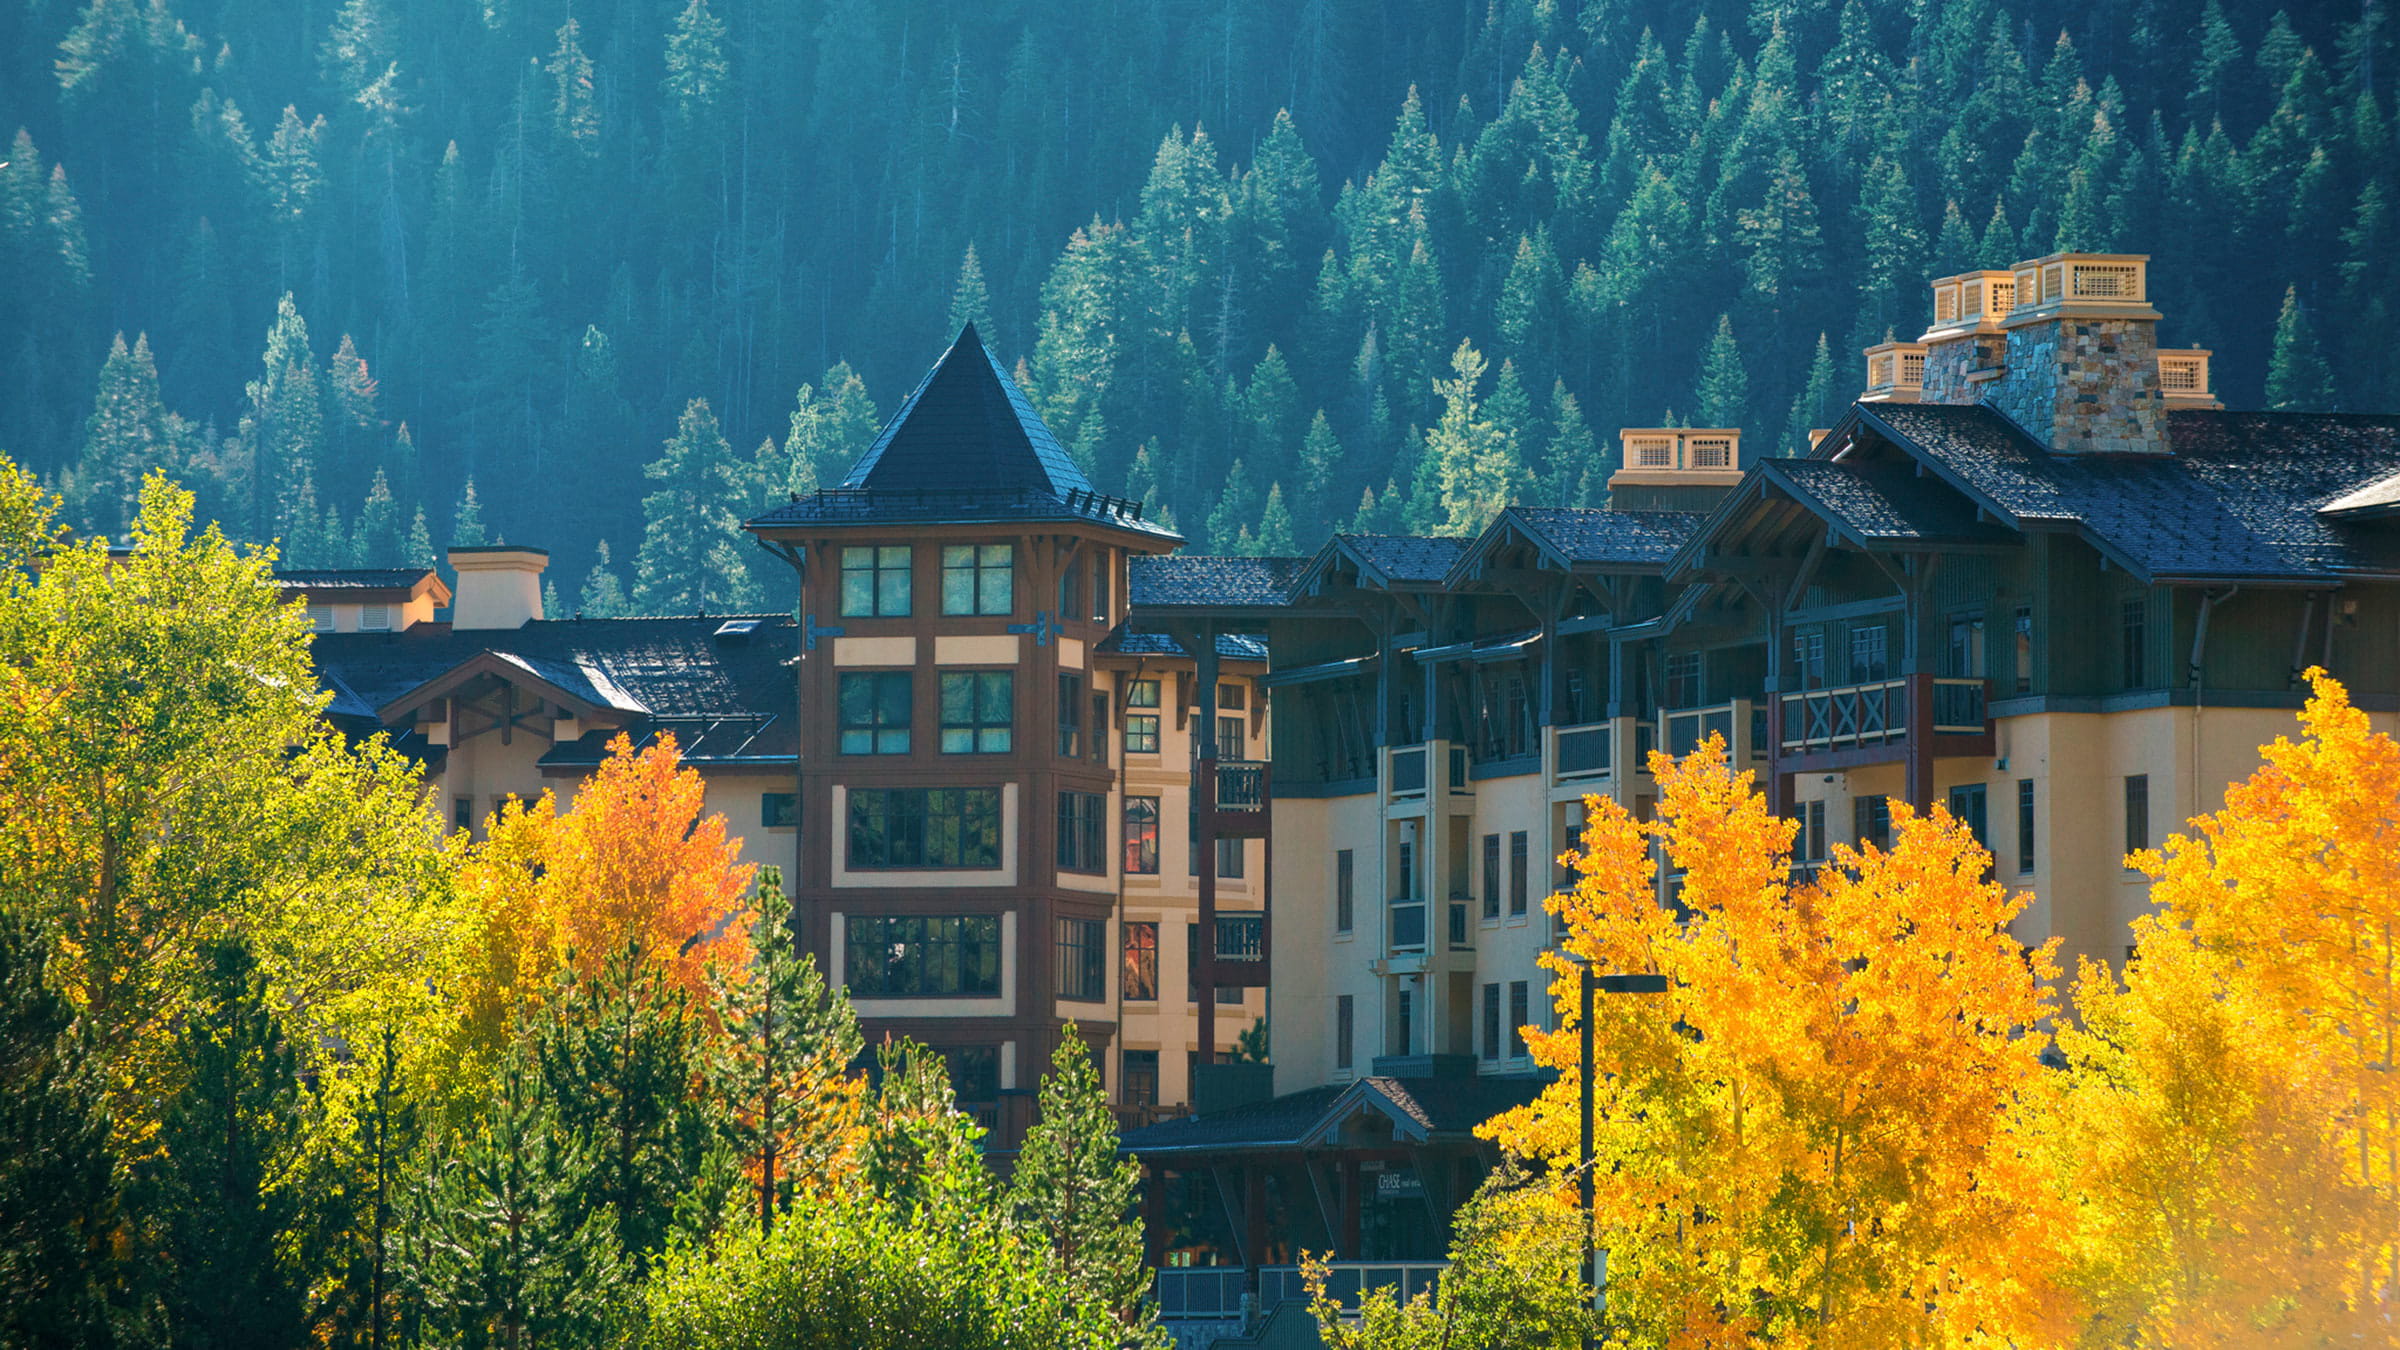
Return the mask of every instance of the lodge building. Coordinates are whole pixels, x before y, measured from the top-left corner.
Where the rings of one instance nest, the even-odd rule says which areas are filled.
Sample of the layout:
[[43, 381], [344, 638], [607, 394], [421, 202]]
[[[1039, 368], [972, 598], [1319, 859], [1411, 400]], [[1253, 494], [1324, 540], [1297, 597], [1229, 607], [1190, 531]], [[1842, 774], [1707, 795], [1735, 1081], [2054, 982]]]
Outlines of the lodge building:
[[[1761, 455], [1734, 429], [1628, 428], [1606, 510], [1511, 506], [1473, 539], [1334, 536], [1306, 559], [1138, 559], [1129, 574], [1132, 619], [1263, 636], [1279, 728], [1272, 759], [1275, 896], [1273, 1098], [1129, 1134], [1154, 1183], [1153, 1256], [1163, 1265], [1229, 1263], [1246, 1271], [1169, 1269], [1159, 1288], [1170, 1316], [1227, 1316], [1231, 1288], [1275, 1303], [1297, 1246], [1356, 1262], [1438, 1261], [1447, 1249], [1449, 1212], [1495, 1158], [1464, 1117], [1530, 1098], [1539, 1088], [1520, 1028], [1553, 1023], [1540, 953], [1558, 939], [1543, 906], [1594, 794], [1646, 816], [1656, 804], [1647, 752], [1685, 753], [1713, 733], [1798, 828], [1796, 868], [1820, 867], [1836, 841], [1889, 840], [1892, 802], [1948, 807], [1987, 844], [1998, 880], [2033, 895], [2013, 930], [2028, 946], [2059, 937], [2064, 959], [2124, 960], [2149, 884], [2122, 856], [2162, 841], [2259, 764], [2258, 746], [2290, 731], [2308, 665], [2328, 667], [2385, 732], [2400, 720], [2400, 417], [2224, 411], [2211, 394], [2206, 350], [2160, 350], [2142, 255], [2060, 254], [1933, 282], [1934, 321], [1919, 339], [1866, 350], [1867, 389], [1832, 429]], [[1660, 903], [1672, 903], [1678, 881], [1662, 864]], [[1194, 1199], [1227, 1196], [1222, 1218]]]

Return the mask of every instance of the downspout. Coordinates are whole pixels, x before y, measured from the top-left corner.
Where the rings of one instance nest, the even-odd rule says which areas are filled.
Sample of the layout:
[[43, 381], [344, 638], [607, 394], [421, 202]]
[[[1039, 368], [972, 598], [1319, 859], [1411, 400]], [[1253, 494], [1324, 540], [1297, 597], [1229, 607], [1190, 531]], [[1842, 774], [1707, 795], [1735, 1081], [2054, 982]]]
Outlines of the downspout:
[[2194, 693], [2194, 710], [2191, 767], [2191, 811], [2196, 815], [2202, 811], [2202, 726], [2205, 709], [2205, 688], [2203, 666], [2210, 623], [2214, 608], [2239, 594], [2240, 586], [2228, 586], [2222, 593], [2203, 592], [2188, 664], [2188, 678]]

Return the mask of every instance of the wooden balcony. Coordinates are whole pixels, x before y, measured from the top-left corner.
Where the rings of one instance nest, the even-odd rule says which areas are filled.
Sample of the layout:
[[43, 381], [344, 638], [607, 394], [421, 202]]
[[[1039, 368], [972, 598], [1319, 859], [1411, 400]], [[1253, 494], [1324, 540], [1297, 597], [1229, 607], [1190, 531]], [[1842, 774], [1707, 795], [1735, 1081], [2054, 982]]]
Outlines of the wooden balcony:
[[1737, 766], [1767, 759], [1769, 751], [1765, 705], [1747, 700], [1733, 700], [1726, 703], [1668, 711], [1661, 715], [1661, 740], [1667, 753], [1679, 759], [1689, 755], [1712, 734], [1724, 739], [1729, 763]]
[[1266, 761], [1218, 760], [1203, 763], [1203, 777], [1214, 781], [1212, 822], [1214, 834], [1220, 837], [1265, 837], [1269, 832], [1271, 797], [1270, 767]]
[[1905, 760], [1915, 751], [1933, 758], [1992, 755], [1994, 739], [1988, 708], [1987, 682], [1983, 679], [1912, 675], [1831, 688], [1798, 691], [1781, 695], [1778, 768], [1787, 773]]

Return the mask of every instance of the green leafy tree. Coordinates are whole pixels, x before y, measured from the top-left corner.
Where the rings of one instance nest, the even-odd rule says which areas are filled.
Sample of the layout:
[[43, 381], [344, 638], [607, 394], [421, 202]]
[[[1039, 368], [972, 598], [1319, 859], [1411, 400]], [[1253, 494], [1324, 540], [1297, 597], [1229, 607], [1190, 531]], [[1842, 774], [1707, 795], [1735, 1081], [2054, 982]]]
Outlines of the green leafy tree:
[[1459, 1345], [1502, 1350], [1574, 1350], [1596, 1329], [1586, 1301], [1581, 1264], [1580, 1213], [1553, 1183], [1530, 1178], [1511, 1166], [1489, 1178], [1452, 1218], [1451, 1262], [1436, 1292], [1400, 1301], [1388, 1287], [1368, 1292], [1354, 1311], [1346, 1309], [1328, 1294], [1329, 1266], [1321, 1260], [1305, 1260], [1302, 1267], [1319, 1333], [1329, 1350], [1448, 1350]]
[[0, 1077], [9, 1087], [0, 1097], [0, 1339], [13, 1346], [106, 1347], [124, 1315], [123, 1272], [115, 1259], [115, 1241], [124, 1230], [98, 1072], [76, 1025], [72, 1007], [46, 980], [50, 940], [22, 911], [0, 902]]

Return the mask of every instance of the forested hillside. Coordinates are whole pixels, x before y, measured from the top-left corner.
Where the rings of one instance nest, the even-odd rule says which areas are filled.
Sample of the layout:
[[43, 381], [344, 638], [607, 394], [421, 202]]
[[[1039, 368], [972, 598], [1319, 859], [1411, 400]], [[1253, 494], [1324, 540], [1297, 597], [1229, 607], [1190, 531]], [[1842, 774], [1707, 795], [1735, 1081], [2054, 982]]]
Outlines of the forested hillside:
[[61, 487], [83, 525], [121, 531], [143, 468], [165, 465], [238, 537], [279, 538], [297, 563], [395, 562], [480, 536], [547, 545], [570, 607], [778, 604], [780, 578], [745, 578], [729, 531], [754, 504], [837, 474], [963, 320], [972, 318], [1105, 488], [1152, 500], [1203, 548], [1310, 548], [1331, 523], [1456, 528], [1507, 497], [1591, 502], [1623, 423], [1741, 424], [1757, 453], [1793, 451], [1856, 390], [1858, 346], [1922, 326], [1928, 276], [2063, 249], [2147, 251], [2166, 342], [2210, 347], [2229, 404], [2400, 408], [2388, 326], [2395, 303], [2394, 28], [2380, 0], [2333, 0], [2288, 14], [2257, 0], [1385, 0], [585, 0], [26, 0], [0, 8], [0, 135], [20, 126], [0, 174], [0, 444]]

